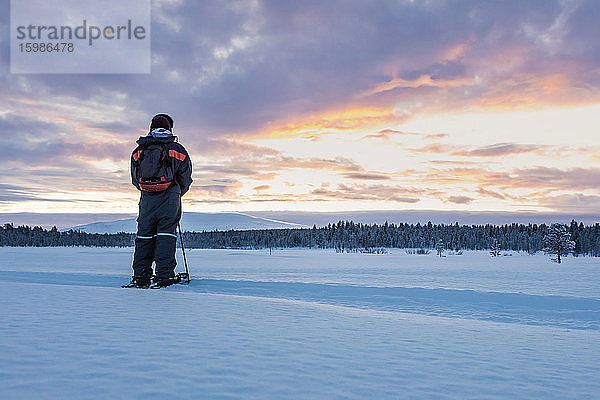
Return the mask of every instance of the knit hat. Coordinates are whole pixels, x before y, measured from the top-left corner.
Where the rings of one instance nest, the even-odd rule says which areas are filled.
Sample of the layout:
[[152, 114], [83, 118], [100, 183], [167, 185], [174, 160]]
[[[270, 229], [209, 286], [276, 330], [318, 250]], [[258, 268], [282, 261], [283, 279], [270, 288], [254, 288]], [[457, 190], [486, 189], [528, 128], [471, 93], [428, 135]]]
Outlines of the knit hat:
[[150, 126], [150, 130], [158, 128], [163, 128], [172, 131], [173, 123], [173, 121], [171, 117], [165, 114], [156, 114], [152, 119], [151, 125]]

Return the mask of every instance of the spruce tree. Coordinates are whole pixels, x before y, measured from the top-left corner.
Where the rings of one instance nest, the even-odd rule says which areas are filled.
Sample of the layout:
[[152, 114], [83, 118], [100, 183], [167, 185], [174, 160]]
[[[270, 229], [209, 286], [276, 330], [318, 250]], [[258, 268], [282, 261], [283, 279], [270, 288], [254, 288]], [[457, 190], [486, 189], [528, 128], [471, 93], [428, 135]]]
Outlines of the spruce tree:
[[436, 249], [437, 253], [441, 258], [445, 249], [445, 247], [444, 243], [442, 239], [438, 239], [440, 240], [437, 242]]
[[551, 260], [561, 263], [561, 256], [565, 256], [573, 252], [575, 246], [575, 242], [571, 240], [571, 236], [566, 225], [556, 223], [549, 226], [548, 232], [544, 238], [544, 252], [557, 256]]
[[500, 255], [501, 248], [500, 245], [499, 241], [497, 239], [493, 239], [490, 251], [490, 255], [494, 257], [496, 257]]

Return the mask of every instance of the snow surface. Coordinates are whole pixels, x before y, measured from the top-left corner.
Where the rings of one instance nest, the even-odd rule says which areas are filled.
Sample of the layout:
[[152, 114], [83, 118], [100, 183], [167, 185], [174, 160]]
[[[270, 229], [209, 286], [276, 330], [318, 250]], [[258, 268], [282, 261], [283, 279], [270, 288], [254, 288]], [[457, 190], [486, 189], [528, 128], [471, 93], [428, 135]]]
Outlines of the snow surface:
[[329, 250], [275, 250], [271, 256], [268, 251], [194, 250], [187, 253], [193, 279], [191, 285], [157, 290], [122, 289], [117, 286], [129, 279], [132, 248], [0, 248], [0, 399], [36, 398], [123, 399], [201, 398], [212, 399], [367, 399], [425, 398], [454, 399], [477, 398], [525, 398], [590, 399], [599, 397], [600, 325], [600, 258], [568, 257], [562, 265], [551, 263], [546, 256], [518, 254], [493, 259], [485, 252], [471, 252], [445, 257], [409, 255], [397, 248], [385, 255], [339, 254]]

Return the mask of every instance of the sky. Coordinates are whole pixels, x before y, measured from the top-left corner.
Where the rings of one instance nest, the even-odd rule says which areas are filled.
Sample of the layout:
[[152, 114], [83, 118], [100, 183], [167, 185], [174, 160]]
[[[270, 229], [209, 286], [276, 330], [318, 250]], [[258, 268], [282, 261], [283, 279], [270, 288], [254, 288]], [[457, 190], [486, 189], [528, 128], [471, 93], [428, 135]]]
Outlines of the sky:
[[151, 74], [10, 74], [10, 1], [0, 0], [0, 212], [136, 212], [139, 194], [129, 181], [129, 158], [138, 137], [147, 133], [151, 116], [162, 111], [174, 116], [174, 131], [193, 159], [193, 186], [184, 199], [184, 211], [304, 210], [309, 211], [378, 210], [447, 210], [600, 213], [600, 146], [597, 141], [600, 116], [600, 2], [594, 1], [222, 1], [164, 0], [152, 2]]

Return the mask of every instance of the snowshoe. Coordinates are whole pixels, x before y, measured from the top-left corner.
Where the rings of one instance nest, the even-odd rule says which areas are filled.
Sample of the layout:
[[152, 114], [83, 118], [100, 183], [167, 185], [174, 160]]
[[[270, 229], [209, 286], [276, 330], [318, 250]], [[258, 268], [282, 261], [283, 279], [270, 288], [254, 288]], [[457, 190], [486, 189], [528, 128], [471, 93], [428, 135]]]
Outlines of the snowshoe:
[[189, 274], [185, 272], [183, 272], [175, 274], [181, 278], [181, 284], [188, 284], [190, 283], [190, 279]]
[[189, 279], [189, 275], [186, 273], [177, 273], [174, 277], [170, 278], [160, 278], [154, 277], [154, 284], [149, 287], [155, 289], [167, 287], [176, 284], [189, 284], [190, 280]]
[[151, 282], [150, 279], [147, 279], [132, 277], [131, 281], [127, 284], [120, 286], [123, 288], [132, 288], [147, 289], [151, 286]]
[[175, 275], [174, 277], [170, 278], [156, 278], [154, 281], [153, 285], [149, 286], [153, 289], [167, 287], [172, 285], [175, 284], [181, 283], [182, 279], [179, 275]]

